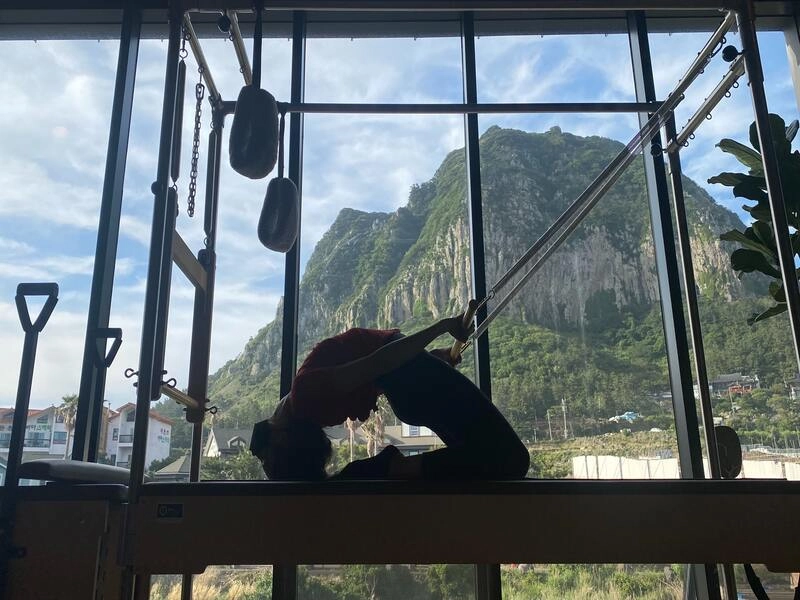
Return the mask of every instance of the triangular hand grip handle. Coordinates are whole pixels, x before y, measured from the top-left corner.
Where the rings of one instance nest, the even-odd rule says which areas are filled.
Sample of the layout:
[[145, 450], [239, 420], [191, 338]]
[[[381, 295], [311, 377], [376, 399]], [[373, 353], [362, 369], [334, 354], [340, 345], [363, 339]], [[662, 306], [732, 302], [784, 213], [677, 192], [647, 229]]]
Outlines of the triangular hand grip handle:
[[[101, 347], [99, 343], [96, 346], [96, 353], [95, 358], [97, 362], [97, 366], [101, 366], [106, 368], [110, 367], [121, 346], [122, 340], [122, 328], [97, 328], [95, 331], [96, 342], [103, 340], [102, 350], [104, 354], [101, 354]], [[113, 339], [111, 347], [105, 355], [105, 340]]]
[[[41, 332], [49, 319], [58, 300], [58, 296], [59, 288], [57, 283], [22, 283], [17, 286], [17, 292], [15, 298], [18, 313], [23, 329], [26, 333], [32, 331]], [[45, 303], [35, 321], [32, 322], [29, 314], [26, 296], [47, 296]]]

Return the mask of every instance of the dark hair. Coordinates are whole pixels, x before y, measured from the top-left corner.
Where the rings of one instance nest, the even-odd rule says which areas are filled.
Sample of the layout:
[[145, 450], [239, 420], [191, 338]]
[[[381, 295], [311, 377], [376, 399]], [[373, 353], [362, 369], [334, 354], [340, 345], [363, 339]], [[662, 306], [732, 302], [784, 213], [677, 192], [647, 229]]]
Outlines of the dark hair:
[[325, 466], [330, 458], [332, 451], [331, 443], [321, 426], [307, 420], [292, 419], [285, 425], [276, 425], [268, 419], [254, 424], [250, 447], [251, 452], [261, 460], [265, 473], [270, 480], [321, 480], [326, 478]]

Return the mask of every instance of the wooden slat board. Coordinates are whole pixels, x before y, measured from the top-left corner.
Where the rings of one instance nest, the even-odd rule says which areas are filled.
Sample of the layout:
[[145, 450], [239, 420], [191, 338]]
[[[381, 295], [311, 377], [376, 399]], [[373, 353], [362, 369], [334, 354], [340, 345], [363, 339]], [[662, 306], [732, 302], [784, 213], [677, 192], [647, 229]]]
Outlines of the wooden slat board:
[[141, 573], [201, 572], [209, 564], [478, 563], [764, 563], [776, 570], [800, 570], [800, 482], [764, 481], [524, 481], [420, 485], [397, 482], [300, 484], [262, 482], [244, 483], [148, 484], [137, 506], [131, 506], [132, 526], [125, 561]]

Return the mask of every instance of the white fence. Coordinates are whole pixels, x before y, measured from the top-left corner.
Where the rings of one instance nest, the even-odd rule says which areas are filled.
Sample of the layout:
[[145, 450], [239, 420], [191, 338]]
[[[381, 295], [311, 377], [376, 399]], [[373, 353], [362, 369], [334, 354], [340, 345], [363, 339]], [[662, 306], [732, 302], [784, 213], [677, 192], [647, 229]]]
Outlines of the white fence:
[[[577, 479], [676, 479], [680, 477], [679, 467], [677, 458], [628, 458], [619, 456], [599, 455], [580, 455], [572, 458], [572, 478]], [[800, 480], [800, 464], [773, 460], [744, 460], [740, 478], [758, 478]], [[708, 474], [708, 463], [704, 461], [705, 469]]]

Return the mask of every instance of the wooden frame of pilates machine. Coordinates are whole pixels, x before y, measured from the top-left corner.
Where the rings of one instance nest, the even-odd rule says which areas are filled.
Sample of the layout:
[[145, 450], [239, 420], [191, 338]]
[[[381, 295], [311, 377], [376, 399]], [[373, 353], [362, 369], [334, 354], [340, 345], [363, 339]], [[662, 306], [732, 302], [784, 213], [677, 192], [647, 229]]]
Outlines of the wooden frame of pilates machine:
[[[285, 483], [275, 482], [208, 482], [200, 484], [145, 484], [137, 504], [128, 504], [124, 485], [78, 485], [20, 489], [13, 545], [25, 549], [25, 556], [10, 562], [8, 598], [65, 598], [64, 581], [70, 581], [68, 598], [117, 597], [126, 567], [138, 575], [203, 572], [207, 566], [218, 564], [268, 564], [613, 563], [686, 564], [747, 563], [766, 564], [772, 571], [791, 572], [800, 570], [800, 519], [800, 482], [770, 481], [542, 481], [433, 483], [377, 482]], [[354, 536], [343, 543], [342, 530], [392, 514], [392, 536]]]
[[[9, 588], [0, 592], [5, 597], [48, 597], [40, 575], [46, 571], [61, 587], [51, 597], [62, 597], [64, 581], [73, 583], [74, 597], [113, 596], [113, 589], [128, 598], [135, 583], [155, 573], [200, 573], [211, 564], [406, 563], [644, 563], [763, 563], [780, 572], [800, 569], [800, 520], [800, 483], [775, 481], [540, 481], [438, 483], [377, 482], [332, 482], [321, 484], [262, 482], [214, 482], [179, 484], [143, 484], [143, 447], [140, 442], [129, 488], [111, 485], [78, 485], [16, 491], [16, 521], [13, 542], [24, 554], [10, 561]], [[170, 274], [173, 259], [200, 291], [195, 310], [210, 322], [221, 130], [210, 136], [206, 223], [210, 243], [195, 259], [174, 230], [174, 206], [169, 198], [166, 172], [171, 156], [172, 111], [165, 92], [154, 222], [144, 332], [156, 341], [141, 362], [137, 408], [145, 407], [163, 392], [192, 410], [199, 426], [206, 403], [203, 393], [183, 393], [162, 382], [158, 353], [162, 348], [169, 291], [150, 287]], [[340, 540], [340, 528], [359, 524], [391, 513], [395, 534], [391, 537]], [[168, 57], [177, 56], [179, 11], [172, 11]], [[77, 578], [68, 575], [94, 562], [94, 577]], [[226, 104], [215, 94], [217, 124], [221, 129]], [[168, 65], [165, 90], [174, 89], [175, 65]], [[137, 430], [147, 426], [147, 410], [137, 410]], [[757, 116], [766, 115], [766, 103], [754, 100]], [[291, 97], [292, 108], [302, 110], [302, 99]], [[658, 109], [651, 101], [644, 101], [639, 110]], [[730, 1], [740, 12], [752, 4]], [[753, 97], [764, 92], [758, 76]], [[739, 25], [747, 27], [753, 17], [749, 13]], [[198, 342], [200, 349], [210, 341], [207, 337]], [[524, 108], [508, 105], [510, 113]], [[492, 108], [474, 105], [476, 112]]]

